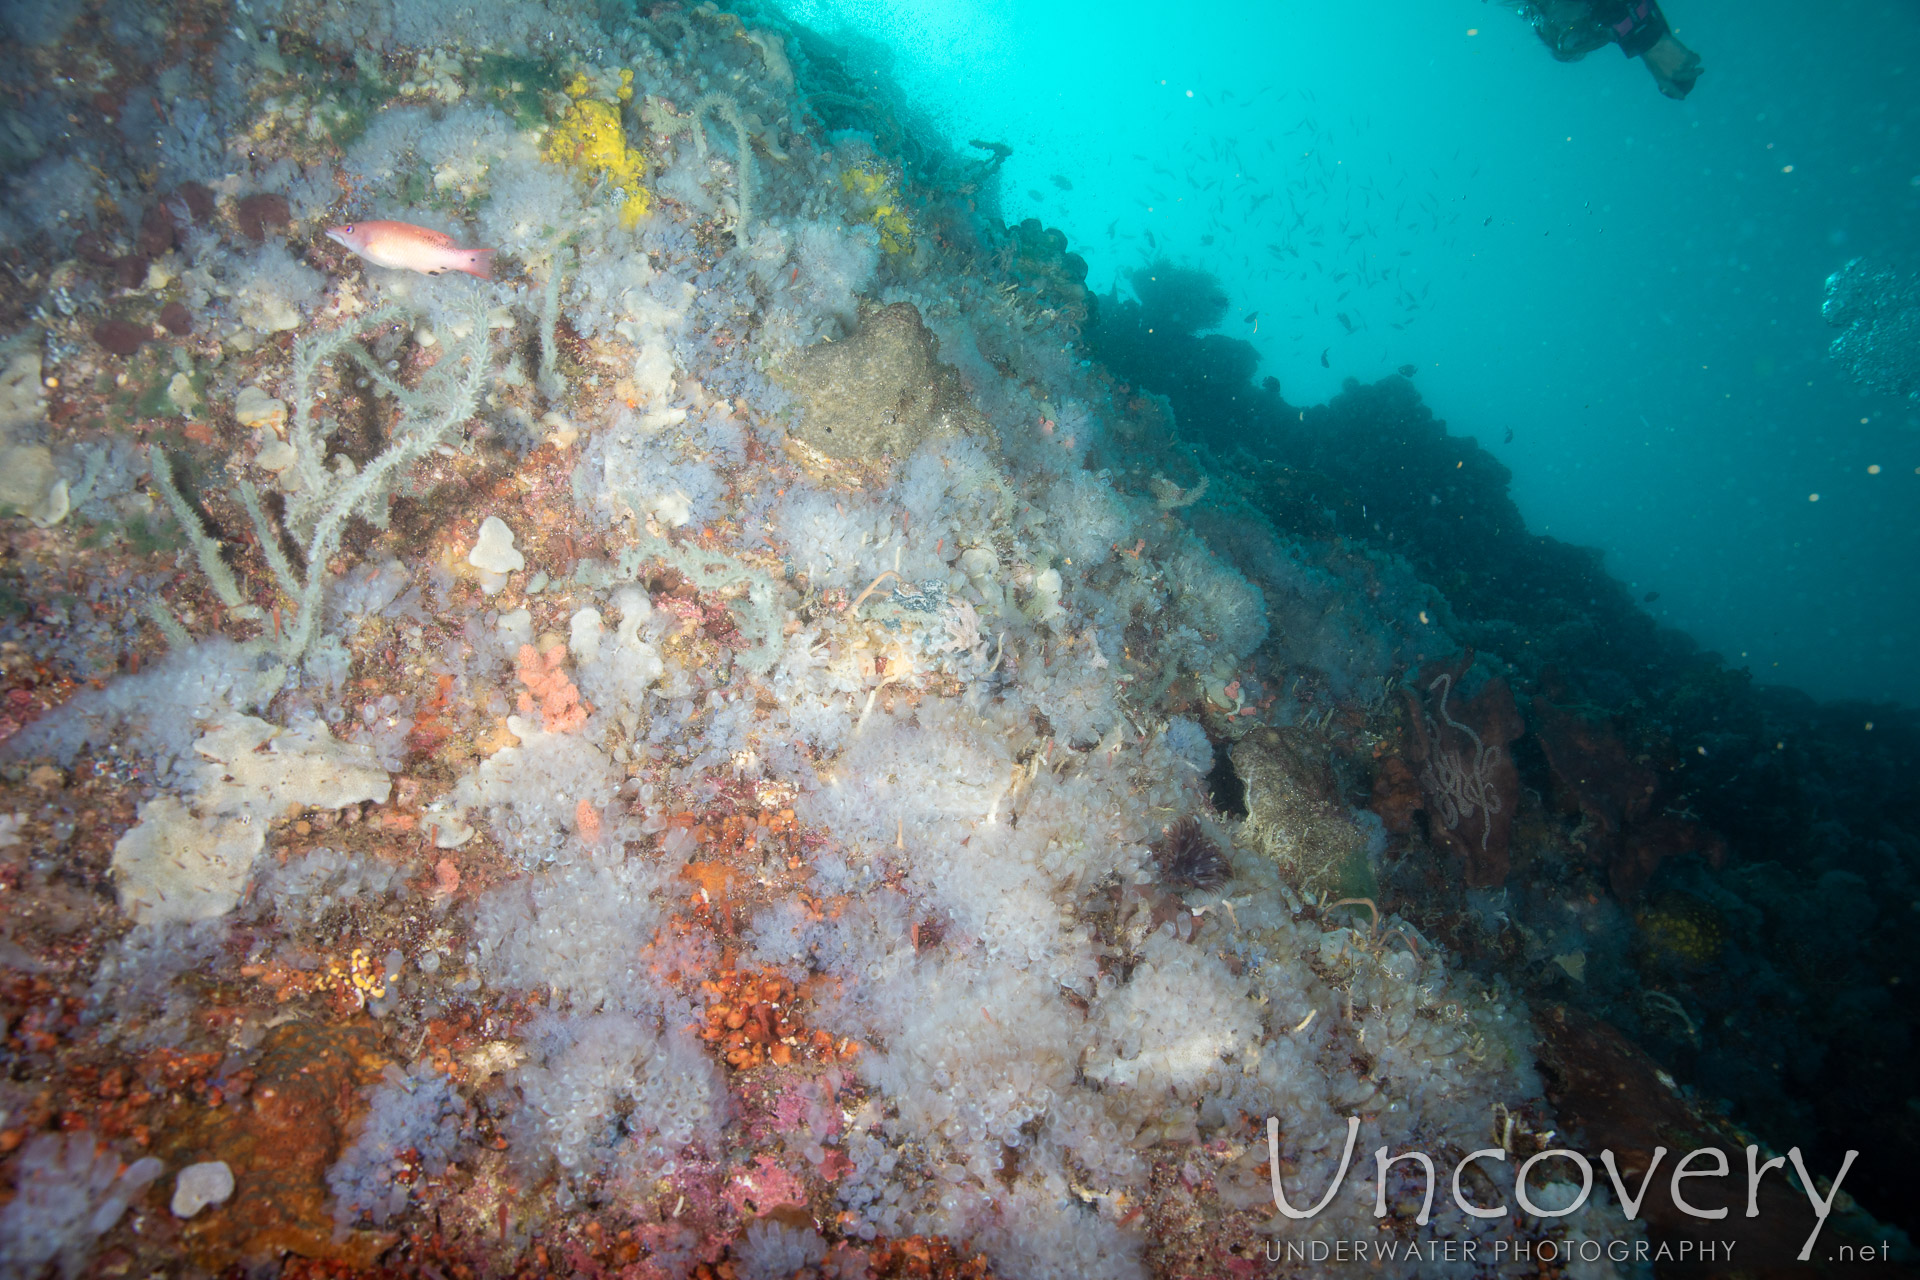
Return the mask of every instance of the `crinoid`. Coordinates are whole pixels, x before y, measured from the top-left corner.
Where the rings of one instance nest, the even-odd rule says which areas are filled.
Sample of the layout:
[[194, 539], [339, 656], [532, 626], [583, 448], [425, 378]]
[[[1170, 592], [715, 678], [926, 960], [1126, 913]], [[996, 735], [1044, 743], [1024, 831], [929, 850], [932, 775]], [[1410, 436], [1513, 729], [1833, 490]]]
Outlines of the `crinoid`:
[[1211, 890], [1225, 883], [1231, 876], [1231, 866], [1225, 855], [1191, 815], [1164, 829], [1162, 838], [1151, 846], [1162, 880], [1185, 888]]

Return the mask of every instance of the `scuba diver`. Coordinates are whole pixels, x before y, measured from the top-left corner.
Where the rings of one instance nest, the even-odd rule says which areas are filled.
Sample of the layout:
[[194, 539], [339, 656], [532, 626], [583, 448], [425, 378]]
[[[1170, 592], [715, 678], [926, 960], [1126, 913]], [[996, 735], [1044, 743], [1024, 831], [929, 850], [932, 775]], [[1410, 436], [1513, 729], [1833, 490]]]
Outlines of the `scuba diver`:
[[1626, 57], [1641, 57], [1663, 94], [1674, 99], [1685, 99], [1703, 70], [1699, 57], [1675, 38], [1656, 0], [1521, 0], [1518, 6], [1558, 61], [1576, 61], [1609, 43], [1618, 43]]

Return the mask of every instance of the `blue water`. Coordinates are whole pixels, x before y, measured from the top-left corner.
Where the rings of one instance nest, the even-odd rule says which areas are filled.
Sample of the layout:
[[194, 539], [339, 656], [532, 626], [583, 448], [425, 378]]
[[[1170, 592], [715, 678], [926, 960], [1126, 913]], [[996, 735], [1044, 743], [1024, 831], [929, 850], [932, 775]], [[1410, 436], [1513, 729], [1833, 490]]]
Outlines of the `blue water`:
[[1474, 436], [1514, 471], [1513, 493], [1534, 531], [1599, 548], [1655, 615], [1765, 680], [1832, 697], [1920, 699], [1920, 406], [1858, 389], [1829, 358], [1820, 305], [1826, 276], [1857, 254], [1920, 269], [1920, 6], [1872, 0], [1806, 4], [1673, 0], [1667, 16], [1708, 70], [1686, 103], [1662, 98], [1644, 69], [1609, 47], [1574, 65], [1554, 62], [1521, 18], [1494, 4], [1421, 0], [1193, 8], [968, 0], [789, 0], [792, 17], [859, 42], [956, 145], [981, 137], [1013, 146], [1001, 191], [1009, 223], [1031, 215], [1065, 231], [1101, 293], [1160, 253], [1218, 274], [1233, 298], [1223, 332], [1251, 340], [1292, 404], [1321, 402], [1349, 376], [1371, 381], [1411, 363], [1421, 393], [1455, 433]]

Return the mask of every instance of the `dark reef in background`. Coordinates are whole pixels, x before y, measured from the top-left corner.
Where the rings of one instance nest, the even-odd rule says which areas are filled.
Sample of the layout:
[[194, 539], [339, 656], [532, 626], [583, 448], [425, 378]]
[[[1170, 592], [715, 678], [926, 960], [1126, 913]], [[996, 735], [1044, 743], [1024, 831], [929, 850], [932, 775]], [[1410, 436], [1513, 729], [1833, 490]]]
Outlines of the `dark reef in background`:
[[1251, 344], [1219, 335], [1199, 335], [1219, 322], [1229, 305], [1227, 295], [1212, 275], [1162, 260], [1133, 272], [1129, 278], [1138, 300], [1123, 300], [1112, 294], [1095, 298], [1090, 309], [1089, 347], [1113, 373], [1172, 402], [1184, 431], [1228, 457], [1234, 444], [1267, 426], [1285, 408], [1276, 391], [1255, 392], [1250, 381], [1260, 359]]
[[[1391, 550], [1412, 562], [1465, 620], [1527, 633], [1528, 644], [1477, 643], [1535, 675], [1545, 662], [1618, 673], [1643, 695], [1649, 648], [1670, 666], [1696, 650], [1685, 635], [1661, 629], [1601, 566], [1601, 552], [1530, 534], [1508, 491], [1511, 472], [1470, 438], [1452, 436], [1424, 405], [1410, 380], [1396, 375], [1369, 386], [1349, 378], [1341, 395], [1321, 407], [1288, 404], [1273, 379], [1254, 385], [1258, 354], [1247, 341], [1194, 332], [1218, 322], [1227, 306], [1224, 291], [1204, 273], [1159, 262], [1133, 274], [1138, 301], [1096, 297], [1089, 332], [1092, 351], [1117, 375], [1170, 401], [1183, 432], [1210, 449], [1225, 469], [1242, 471], [1255, 485], [1257, 504], [1279, 529], [1301, 537], [1339, 536]], [[1553, 655], [1539, 650], [1540, 631], [1555, 631]]]
[[[1246, 496], [1277, 528], [1305, 539], [1338, 538], [1403, 556], [1448, 599], [1456, 638], [1492, 658], [1522, 696], [1530, 732], [1514, 750], [1534, 822], [1554, 823], [1557, 843], [1585, 851], [1585, 865], [1516, 862], [1489, 932], [1465, 928], [1459, 883], [1399, 883], [1398, 910], [1449, 939], [1468, 962], [1522, 976], [1537, 1000], [1563, 1000], [1626, 1030], [1686, 1084], [1776, 1147], [1803, 1146], [1817, 1168], [1836, 1169], [1847, 1148], [1862, 1153], [1847, 1186], [1886, 1219], [1920, 1230], [1919, 1110], [1912, 1100], [1913, 1029], [1920, 1011], [1920, 716], [1892, 705], [1820, 704], [1793, 690], [1761, 686], [1681, 633], [1658, 625], [1602, 566], [1602, 553], [1529, 533], [1508, 491], [1511, 472], [1470, 438], [1450, 435], [1404, 376], [1365, 385], [1353, 380], [1326, 406], [1292, 406], [1271, 377], [1255, 384], [1258, 356], [1250, 343], [1203, 331], [1223, 319], [1227, 296], [1207, 274], [1160, 261], [1133, 274], [1134, 299], [1092, 298], [1087, 345], [1117, 378], [1168, 399], [1182, 435], [1216, 472], [1237, 474]], [[1557, 970], [1539, 942], [1598, 890], [1617, 940], [1595, 945], [1582, 979]]]

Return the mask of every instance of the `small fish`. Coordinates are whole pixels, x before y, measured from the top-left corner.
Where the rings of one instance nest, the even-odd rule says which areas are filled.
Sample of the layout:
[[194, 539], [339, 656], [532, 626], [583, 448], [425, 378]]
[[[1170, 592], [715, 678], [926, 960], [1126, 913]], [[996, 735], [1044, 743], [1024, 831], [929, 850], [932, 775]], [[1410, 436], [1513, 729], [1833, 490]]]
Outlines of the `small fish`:
[[1330, 348], [1324, 349], [1320, 358], [1321, 365], [1325, 368], [1330, 368], [1330, 359], [1329, 361]]
[[393, 221], [371, 221], [328, 228], [325, 233], [327, 237], [375, 265], [436, 275], [452, 270], [490, 280], [494, 250], [490, 248], [462, 249], [447, 234], [415, 225]]
[[1243, 323], [1257, 323], [1258, 318], [1260, 313], [1256, 310], [1247, 314], [1243, 318]]
[[1070, 191], [1074, 188], [1071, 181], [1063, 175], [1056, 174], [1050, 176], [1050, 179], [1055, 186], [1063, 191]]
[[1150, 247], [1157, 249], [1157, 242], [1152, 232], [1147, 230], [1144, 235]]
[[1660, 597], [1661, 593], [1656, 590], [1647, 592], [1643, 598], [1643, 603], [1651, 603], [1657, 601]]
[[1354, 330], [1353, 324], [1345, 313], [1336, 313], [1336, 319], [1341, 323], [1348, 333], [1352, 333]]
[[1043, 193], [1036, 189], [1029, 189], [1028, 194], [1031, 199], [1037, 202], [1044, 199]]
[[1412, 378], [1417, 372], [1416, 366], [1409, 364], [1402, 364], [1397, 371], [1401, 377]]
[[1506, 429], [1503, 443], [1510, 444], [1514, 441], [1514, 430], [1510, 427]]
[[1210, 246], [1215, 242], [1215, 237], [1211, 234], [1202, 236], [1200, 241], [1203, 246]]

